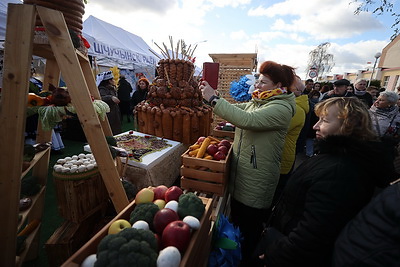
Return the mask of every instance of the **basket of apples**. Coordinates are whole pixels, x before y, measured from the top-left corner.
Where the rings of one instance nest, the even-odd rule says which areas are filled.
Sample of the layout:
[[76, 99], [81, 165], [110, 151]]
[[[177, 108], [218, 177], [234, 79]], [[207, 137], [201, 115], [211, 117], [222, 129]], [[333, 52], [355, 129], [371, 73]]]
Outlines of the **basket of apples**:
[[230, 159], [232, 152], [232, 147], [231, 142], [225, 139], [220, 140], [211, 136], [203, 136], [198, 138], [197, 142], [191, 146], [189, 148], [182, 156], [181, 179], [181, 186], [186, 189], [216, 194], [221, 196], [223, 195], [229, 174], [229, 169]]
[[199, 197], [193, 193], [184, 193], [180, 187], [174, 186], [168, 187], [162, 185], [155, 187], [143, 188], [137, 194], [134, 200], [86, 244], [61, 266], [147, 266], [189, 266], [206, 265], [211, 244], [211, 223], [212, 199]]

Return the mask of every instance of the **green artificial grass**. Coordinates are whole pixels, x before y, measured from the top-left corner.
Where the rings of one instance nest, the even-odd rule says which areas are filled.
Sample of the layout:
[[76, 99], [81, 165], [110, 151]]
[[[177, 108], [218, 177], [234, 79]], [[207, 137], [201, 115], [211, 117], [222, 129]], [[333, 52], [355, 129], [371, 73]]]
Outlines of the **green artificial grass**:
[[[60, 152], [51, 152], [46, 189], [44, 210], [40, 232], [40, 241], [38, 258], [24, 263], [22, 267], [31, 267], [35, 266], [44, 267], [50, 266], [48, 261], [48, 257], [45, 250], [45, 244], [49, 238], [53, 235], [54, 231], [61, 226], [64, 220], [59, 214], [57, 207], [57, 201], [55, 189], [52, 175], [53, 167], [58, 159], [73, 155], [77, 155], [81, 153], [85, 153], [83, 148], [86, 142], [70, 140], [64, 137], [63, 136], [63, 141], [65, 148]], [[123, 132], [133, 130], [133, 119], [129, 124], [125, 117], [121, 128]]]

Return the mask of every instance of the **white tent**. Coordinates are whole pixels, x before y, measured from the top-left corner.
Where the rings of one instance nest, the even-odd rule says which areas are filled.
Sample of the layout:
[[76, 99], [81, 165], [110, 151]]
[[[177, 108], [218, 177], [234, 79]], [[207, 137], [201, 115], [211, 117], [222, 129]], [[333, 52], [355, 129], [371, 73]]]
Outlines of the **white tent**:
[[87, 39], [91, 46], [88, 51], [88, 54], [95, 57], [98, 65], [111, 67], [117, 65], [119, 68], [131, 70], [141, 68], [141, 69], [146, 68], [154, 70], [158, 60], [149, 50], [150, 48], [142, 38], [121, 28], [108, 23], [90, 15], [83, 23], [83, 36]]
[[7, 12], [8, 4], [11, 3], [17, 4], [21, 4], [22, 2], [18, 0], [1, 0], [0, 3], [0, 42], [4, 42], [5, 38], [6, 31], [7, 17]]

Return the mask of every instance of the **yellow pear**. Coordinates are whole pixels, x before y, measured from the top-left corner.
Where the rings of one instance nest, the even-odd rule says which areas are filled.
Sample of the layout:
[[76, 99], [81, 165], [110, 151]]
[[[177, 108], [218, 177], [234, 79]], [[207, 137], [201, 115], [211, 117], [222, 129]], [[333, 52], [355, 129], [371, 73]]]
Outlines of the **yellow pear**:
[[137, 194], [135, 198], [135, 203], [137, 204], [144, 203], [153, 202], [154, 198], [154, 193], [152, 189], [150, 188], [142, 188]]

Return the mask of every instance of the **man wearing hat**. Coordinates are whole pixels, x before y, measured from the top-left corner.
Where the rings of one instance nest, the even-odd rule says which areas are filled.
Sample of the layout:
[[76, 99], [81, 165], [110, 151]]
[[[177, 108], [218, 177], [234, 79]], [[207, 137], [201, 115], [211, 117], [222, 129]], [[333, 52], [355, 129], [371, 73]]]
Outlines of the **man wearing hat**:
[[336, 81], [332, 84], [334, 85], [334, 89], [325, 94], [325, 96], [321, 99], [324, 100], [333, 97], [351, 97], [355, 95], [347, 90], [347, 88], [350, 84], [350, 81], [346, 79], [341, 79]]

